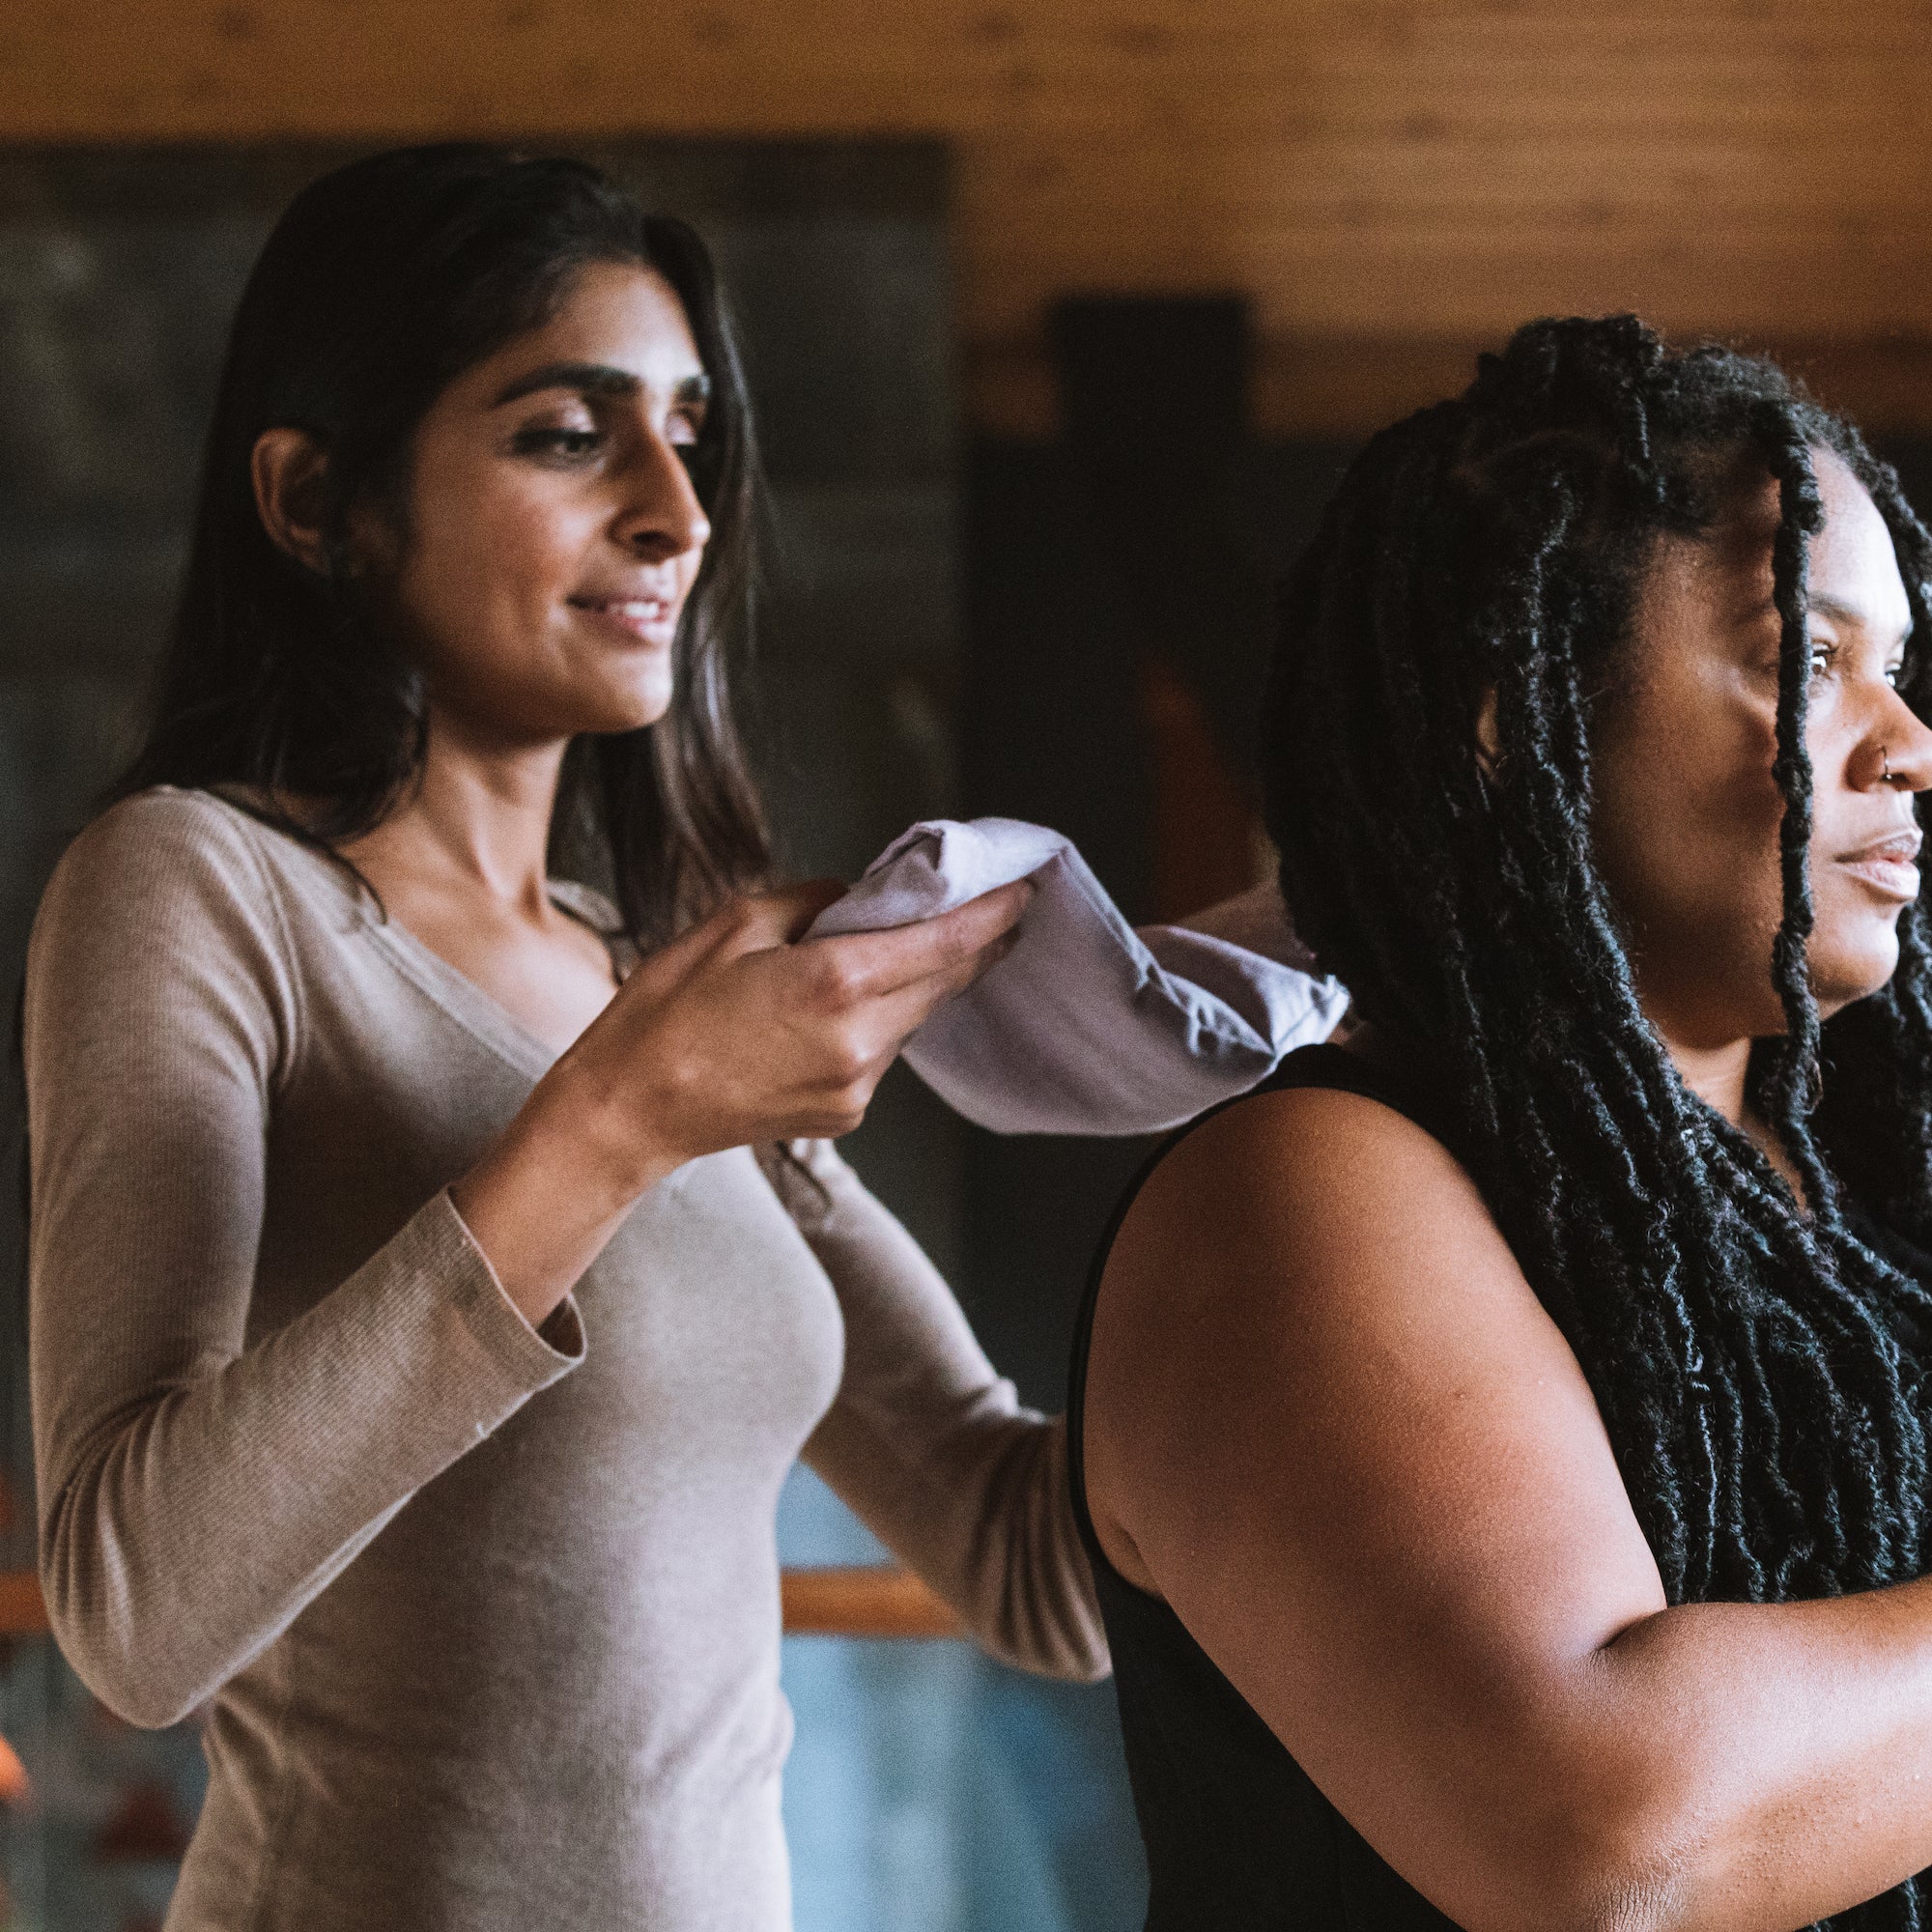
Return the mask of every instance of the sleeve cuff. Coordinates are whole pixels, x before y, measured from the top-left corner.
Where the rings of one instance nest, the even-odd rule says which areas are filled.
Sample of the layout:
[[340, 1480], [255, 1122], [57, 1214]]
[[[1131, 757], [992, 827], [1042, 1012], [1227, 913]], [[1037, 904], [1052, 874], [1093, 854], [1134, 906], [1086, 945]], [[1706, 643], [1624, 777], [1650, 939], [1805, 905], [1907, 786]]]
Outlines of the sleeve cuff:
[[568, 1293], [540, 1326], [533, 1325], [511, 1299], [445, 1188], [422, 1210], [423, 1234], [449, 1258], [448, 1278], [456, 1309], [473, 1340], [511, 1380], [535, 1392], [574, 1368], [584, 1358], [586, 1342], [575, 1296]]

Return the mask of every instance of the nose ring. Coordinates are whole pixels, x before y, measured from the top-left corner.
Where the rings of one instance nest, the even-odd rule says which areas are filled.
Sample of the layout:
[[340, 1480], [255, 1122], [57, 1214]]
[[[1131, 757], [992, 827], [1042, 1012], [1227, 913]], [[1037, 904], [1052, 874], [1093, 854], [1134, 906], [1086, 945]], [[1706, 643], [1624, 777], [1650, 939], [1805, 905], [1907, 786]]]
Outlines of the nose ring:
[[1892, 785], [1907, 781], [1904, 774], [1892, 774], [1889, 769], [1888, 748], [1882, 744], [1881, 749], [1882, 770], [1882, 782], [1888, 785]]

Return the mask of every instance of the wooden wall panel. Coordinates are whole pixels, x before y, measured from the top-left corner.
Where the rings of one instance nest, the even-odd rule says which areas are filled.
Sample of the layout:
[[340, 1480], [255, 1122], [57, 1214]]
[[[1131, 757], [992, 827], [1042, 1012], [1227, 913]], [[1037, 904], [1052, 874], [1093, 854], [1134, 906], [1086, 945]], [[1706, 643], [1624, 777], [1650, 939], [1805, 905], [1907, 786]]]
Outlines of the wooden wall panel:
[[11, 0], [0, 21], [0, 139], [69, 140], [661, 132], [945, 134], [957, 144], [963, 324], [987, 409], [1036, 410], [1040, 384], [1027, 368], [1044, 306], [1061, 290], [1246, 290], [1271, 355], [1264, 390], [1293, 424], [1295, 367], [1312, 368], [1337, 344], [1455, 344], [1458, 356], [1532, 312], [1633, 305], [1677, 331], [1856, 344], [1932, 338], [1932, 9], [1919, 0]]

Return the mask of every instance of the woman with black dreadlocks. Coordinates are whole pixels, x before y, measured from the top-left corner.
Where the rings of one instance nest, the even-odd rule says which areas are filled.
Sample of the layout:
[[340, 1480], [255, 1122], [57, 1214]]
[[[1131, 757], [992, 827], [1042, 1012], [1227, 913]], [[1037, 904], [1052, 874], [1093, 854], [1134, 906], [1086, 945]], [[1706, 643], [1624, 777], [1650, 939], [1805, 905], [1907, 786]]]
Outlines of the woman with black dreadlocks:
[[1932, 948], [1918, 896], [1916, 795], [1932, 785], [1932, 550], [1886, 467], [1768, 365], [1712, 348], [1673, 355], [1632, 318], [1532, 324], [1458, 398], [1394, 425], [1357, 458], [1292, 579], [1264, 724], [1269, 817], [1299, 931], [1357, 998], [1358, 1034], [1293, 1056], [1259, 1093], [1199, 1122], [1146, 1174], [1094, 1274], [1075, 1361], [1075, 1487], [1098, 1577], [1153, 1886], [1150, 1927], [1309, 1928], [1913, 1927], [1931, 1921], [1932, 1711], [1926, 1375], [1932, 1351]]

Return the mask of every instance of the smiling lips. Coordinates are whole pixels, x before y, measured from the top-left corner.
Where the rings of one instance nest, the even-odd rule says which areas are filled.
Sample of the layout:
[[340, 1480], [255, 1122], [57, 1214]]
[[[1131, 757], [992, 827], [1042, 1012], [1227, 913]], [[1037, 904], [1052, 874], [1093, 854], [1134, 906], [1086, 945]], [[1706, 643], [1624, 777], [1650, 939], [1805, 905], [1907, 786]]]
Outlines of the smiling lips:
[[1917, 828], [1902, 828], [1840, 857], [1837, 863], [1885, 896], [1902, 903], [1918, 898], [1921, 875], [1916, 862], [1922, 837]]
[[669, 645], [675, 634], [678, 605], [671, 597], [660, 596], [595, 598], [579, 596], [568, 599], [571, 606], [636, 640], [654, 645]]

